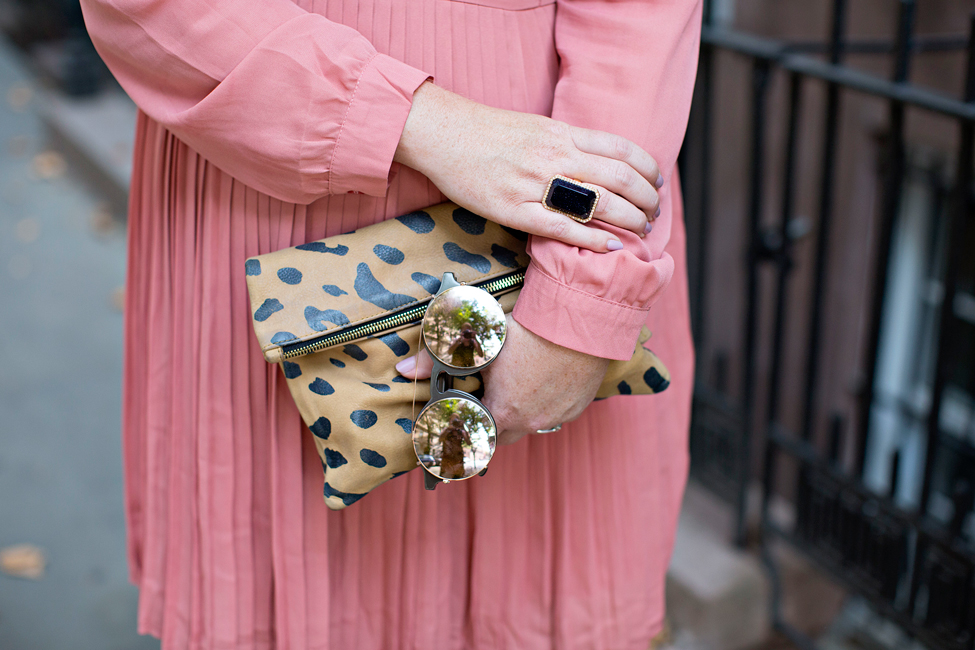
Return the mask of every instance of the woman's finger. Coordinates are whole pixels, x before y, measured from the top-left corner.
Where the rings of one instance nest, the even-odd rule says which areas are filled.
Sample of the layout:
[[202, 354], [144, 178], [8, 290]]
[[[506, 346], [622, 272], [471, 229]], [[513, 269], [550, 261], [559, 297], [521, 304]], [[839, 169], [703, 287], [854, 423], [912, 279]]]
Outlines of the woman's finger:
[[632, 231], [642, 237], [649, 231], [648, 226], [650, 220], [644, 212], [624, 199], [603, 188], [592, 186], [599, 190], [599, 198], [592, 218]]
[[618, 160], [626, 163], [658, 189], [663, 186], [663, 179], [659, 171], [659, 166], [653, 157], [640, 147], [623, 137], [604, 132], [576, 127], [570, 127], [570, 133], [576, 147], [583, 152], [607, 158]]
[[520, 207], [515, 224], [526, 223], [530, 224], [530, 228], [519, 227], [529, 233], [601, 253], [610, 252], [622, 249], [623, 245], [615, 235], [602, 229], [589, 227], [574, 220], [567, 216], [547, 209], [539, 202], [526, 202]]
[[648, 218], [652, 218], [659, 204], [659, 195], [649, 181], [628, 164], [624, 162], [591, 154], [584, 153], [577, 156], [567, 164], [568, 169], [565, 175], [583, 182], [603, 187], [625, 199], [645, 213]]
[[396, 370], [403, 376], [412, 380], [427, 379], [431, 376], [433, 364], [432, 359], [426, 350], [422, 350], [418, 355], [411, 356], [396, 364]]

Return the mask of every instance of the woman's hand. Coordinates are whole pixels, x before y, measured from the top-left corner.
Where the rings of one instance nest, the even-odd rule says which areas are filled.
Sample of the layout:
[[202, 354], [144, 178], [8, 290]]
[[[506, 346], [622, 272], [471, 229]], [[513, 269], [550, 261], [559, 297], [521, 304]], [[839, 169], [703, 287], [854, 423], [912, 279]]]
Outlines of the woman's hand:
[[426, 175], [449, 199], [479, 215], [506, 226], [598, 252], [622, 249], [622, 244], [612, 232], [579, 224], [567, 216], [545, 209], [541, 202], [550, 178], [559, 174], [596, 187], [601, 191], [594, 218], [644, 236], [658, 213], [659, 198], [656, 190], [663, 182], [653, 157], [627, 139], [604, 132], [577, 128], [542, 116], [497, 109], [479, 104], [426, 82], [417, 91], [394, 160]]
[[[484, 404], [490, 410], [498, 428], [498, 444], [514, 443], [525, 435], [556, 426], [577, 419], [595, 396], [607, 371], [609, 360], [588, 355], [556, 345], [522, 327], [509, 315], [506, 341], [503, 350], [497, 358], [482, 374], [485, 386]], [[425, 349], [419, 355], [400, 362], [396, 367], [404, 377], [424, 379], [431, 375], [432, 361]]]

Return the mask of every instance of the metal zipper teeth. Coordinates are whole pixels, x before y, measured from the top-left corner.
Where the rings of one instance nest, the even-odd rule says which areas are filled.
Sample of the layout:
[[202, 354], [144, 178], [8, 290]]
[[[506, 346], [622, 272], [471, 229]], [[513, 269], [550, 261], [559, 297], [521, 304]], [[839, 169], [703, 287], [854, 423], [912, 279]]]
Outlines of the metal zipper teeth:
[[[320, 338], [283, 348], [283, 359], [290, 359], [321, 351], [327, 348], [361, 338], [374, 335], [387, 329], [391, 329], [422, 320], [430, 298], [422, 303], [404, 311], [359, 325], [345, 331], [327, 335]], [[504, 276], [472, 285], [483, 289], [494, 295], [501, 293], [523, 284], [526, 272], [522, 270]]]

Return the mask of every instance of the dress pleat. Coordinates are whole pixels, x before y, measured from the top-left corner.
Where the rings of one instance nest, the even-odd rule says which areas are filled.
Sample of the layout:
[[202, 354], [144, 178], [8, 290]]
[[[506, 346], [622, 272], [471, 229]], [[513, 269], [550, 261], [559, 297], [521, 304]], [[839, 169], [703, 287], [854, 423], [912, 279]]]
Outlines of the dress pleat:
[[[251, 328], [243, 265], [246, 258], [369, 225], [444, 200], [432, 183], [413, 170], [394, 165], [387, 196], [336, 195], [303, 207], [271, 198], [230, 177], [150, 119], [139, 114], [130, 216], [123, 423], [130, 578], [140, 587], [139, 630], [162, 636], [164, 650], [643, 650], [662, 622], [664, 576], [687, 468], [686, 437], [693, 360], [688, 327], [681, 205], [676, 197], [670, 250], [678, 265], [673, 284], [649, 315], [653, 347], [672, 368], [674, 385], [661, 396], [612, 398], [595, 404], [557, 435], [535, 436], [499, 450], [486, 477], [425, 492], [419, 471], [392, 480], [344, 512], [330, 512], [323, 503], [321, 463], [278, 369], [265, 363]], [[436, 83], [489, 105], [549, 114], [559, 65], [553, 41], [555, 5], [515, 10], [510, 0], [491, 2], [310, 0], [299, 5], [361, 31], [379, 50], [435, 75]]]

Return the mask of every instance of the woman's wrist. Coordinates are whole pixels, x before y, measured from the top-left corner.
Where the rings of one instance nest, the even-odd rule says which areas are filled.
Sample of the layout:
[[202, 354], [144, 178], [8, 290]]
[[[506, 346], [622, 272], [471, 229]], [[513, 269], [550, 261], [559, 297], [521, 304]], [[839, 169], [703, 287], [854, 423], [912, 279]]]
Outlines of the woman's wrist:
[[459, 110], [463, 110], [463, 104], [472, 102], [437, 86], [430, 81], [426, 81], [414, 92], [412, 106], [403, 129], [393, 160], [398, 163], [405, 165], [429, 176], [429, 170], [424, 162], [434, 155], [440, 139], [445, 130], [446, 122]]

